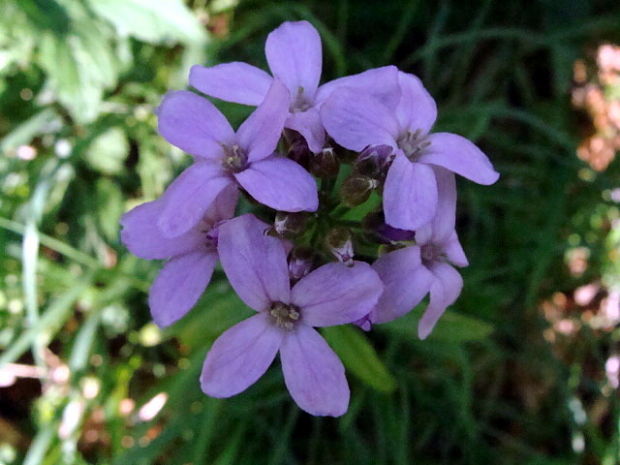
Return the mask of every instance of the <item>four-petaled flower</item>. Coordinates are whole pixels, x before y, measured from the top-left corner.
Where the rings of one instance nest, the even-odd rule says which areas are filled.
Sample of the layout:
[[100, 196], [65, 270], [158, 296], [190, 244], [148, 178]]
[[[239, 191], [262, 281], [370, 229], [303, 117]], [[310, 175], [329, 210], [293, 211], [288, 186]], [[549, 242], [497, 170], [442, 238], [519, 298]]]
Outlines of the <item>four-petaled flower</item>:
[[439, 190], [438, 211], [432, 222], [416, 231], [415, 236], [417, 245], [405, 247], [383, 255], [373, 265], [385, 286], [384, 291], [376, 306], [368, 317], [370, 323], [382, 323], [394, 320], [413, 309], [430, 291], [430, 302], [418, 324], [418, 335], [422, 340], [428, 336], [447, 307], [453, 303], [460, 294], [463, 284], [461, 276], [449, 263], [462, 267], [467, 266], [468, 262], [454, 229], [455, 223], [456, 191], [454, 175], [443, 168], [434, 168]]
[[277, 210], [294, 212], [299, 211], [315, 211], [319, 205], [315, 181], [300, 165], [288, 159], [273, 154], [281, 135], [290, 99], [288, 89], [276, 78], [262, 102], [235, 133], [226, 119], [209, 100], [188, 91], [171, 92], [164, 99], [158, 111], [160, 133], [172, 144], [197, 157], [196, 161], [179, 176], [168, 188], [165, 195], [168, 199], [159, 217], [157, 224], [164, 236], [175, 237], [185, 233], [197, 223], [219, 193], [230, 184], [240, 185], [257, 201]]
[[416, 230], [432, 220], [437, 210], [438, 187], [432, 166], [443, 167], [480, 184], [493, 184], [499, 176], [484, 153], [475, 145], [464, 137], [449, 133], [428, 134], [437, 116], [436, 104], [416, 76], [398, 71], [398, 81], [400, 89], [400, 101], [394, 110], [373, 97], [345, 87], [340, 88], [330, 96], [321, 108], [321, 117], [326, 130], [337, 143], [351, 150], [360, 151], [368, 146], [387, 145], [394, 149], [395, 156], [388, 170], [383, 193], [383, 204], [386, 222], [393, 227], [409, 230]]
[[303, 410], [315, 415], [340, 416], [348, 409], [349, 391], [342, 363], [325, 341], [313, 327], [320, 327], [350, 323], [359, 319], [370, 311], [380, 296], [383, 286], [378, 276], [368, 264], [359, 261], [348, 267], [339, 263], [326, 264], [309, 273], [291, 287], [285, 249], [282, 241], [266, 234], [269, 226], [250, 215], [244, 215], [224, 223], [220, 228], [218, 249], [222, 265], [231, 284], [241, 299], [258, 313], [227, 330], [215, 341], [206, 358], [201, 377], [201, 385], [204, 392], [215, 397], [229, 397], [243, 391], [257, 380], [267, 369], [279, 351], [286, 385], [292, 397]]
[[166, 195], [154, 201], [142, 204], [125, 214], [121, 220], [121, 239], [124, 244], [134, 255], [146, 259], [166, 259], [167, 261], [154, 282], [149, 293], [149, 305], [153, 319], [158, 326], [165, 327], [182, 318], [196, 303], [209, 283], [218, 257], [217, 250], [218, 225], [233, 216], [238, 198], [238, 190], [233, 186], [228, 186], [221, 191], [198, 223], [185, 233], [175, 238], [168, 238], [161, 234], [156, 225], [168, 199]]
[[[397, 85], [397, 68], [393, 66], [382, 67], [332, 81], [319, 87], [322, 68], [322, 53], [320, 36], [314, 27], [307, 21], [285, 22], [269, 34], [265, 46], [265, 53], [270, 70], [275, 77], [282, 80], [290, 92], [291, 100], [285, 126], [302, 134], [312, 152], [317, 153], [323, 148], [326, 138], [319, 112], [320, 106], [335, 89], [344, 86], [372, 95], [384, 102], [389, 106], [395, 106], [398, 98]], [[233, 62], [207, 67], [196, 65], [192, 67], [189, 79], [190, 85], [208, 95], [228, 101], [255, 106], [263, 100], [273, 80], [265, 71], [243, 62]]]

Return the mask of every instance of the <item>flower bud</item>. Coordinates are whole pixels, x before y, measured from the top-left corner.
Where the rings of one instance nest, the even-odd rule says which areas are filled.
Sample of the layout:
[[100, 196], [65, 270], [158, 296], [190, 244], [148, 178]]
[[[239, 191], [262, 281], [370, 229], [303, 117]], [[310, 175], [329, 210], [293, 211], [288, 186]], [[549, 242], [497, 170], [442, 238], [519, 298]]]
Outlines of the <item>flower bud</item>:
[[411, 231], [395, 228], [385, 223], [384, 215], [383, 212], [374, 212], [367, 215], [362, 221], [363, 227], [368, 230], [372, 231], [381, 241], [386, 243], [406, 241], [413, 241], [415, 237], [415, 233]]
[[286, 237], [296, 236], [304, 231], [308, 218], [308, 214], [304, 212], [297, 212], [293, 213], [283, 212], [277, 212], [274, 222], [274, 230], [279, 236]]
[[311, 156], [309, 166], [311, 173], [318, 177], [325, 178], [333, 178], [337, 176], [339, 169], [339, 162], [334, 150], [330, 147], [326, 147], [320, 152]]
[[371, 315], [367, 315], [351, 323], [357, 326], [361, 329], [366, 332], [370, 331], [372, 328], [372, 322], [370, 316]]
[[313, 250], [307, 247], [298, 247], [293, 249], [289, 255], [288, 260], [289, 277], [292, 282], [295, 282], [301, 279], [311, 271], [313, 267], [315, 259], [315, 254]]
[[310, 161], [313, 155], [309, 149], [306, 141], [303, 136], [297, 132], [289, 129], [285, 129], [284, 132], [285, 139], [288, 143], [288, 148], [287, 157], [292, 160], [298, 163], [306, 169], [308, 169]]
[[375, 179], [381, 179], [384, 175], [386, 169], [391, 159], [392, 149], [389, 145], [378, 145], [376, 146], [367, 146], [358, 156], [354, 163], [354, 167], [357, 172]]
[[377, 181], [367, 176], [361, 175], [353, 174], [345, 179], [340, 189], [340, 196], [345, 205], [352, 207], [362, 204], [368, 199], [371, 193], [378, 185]]
[[350, 231], [345, 228], [337, 227], [330, 230], [327, 234], [325, 241], [327, 247], [332, 254], [341, 262], [348, 266], [352, 266], [353, 264], [354, 251]]

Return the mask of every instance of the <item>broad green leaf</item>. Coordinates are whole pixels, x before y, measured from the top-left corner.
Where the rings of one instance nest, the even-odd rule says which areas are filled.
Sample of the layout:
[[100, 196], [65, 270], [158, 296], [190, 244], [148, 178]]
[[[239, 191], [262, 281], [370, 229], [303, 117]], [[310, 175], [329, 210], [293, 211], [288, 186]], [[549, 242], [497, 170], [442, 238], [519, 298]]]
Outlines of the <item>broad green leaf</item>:
[[101, 111], [101, 103], [104, 91], [115, 85], [119, 68], [116, 57], [110, 28], [93, 18], [92, 14], [80, 3], [64, 1], [60, 2], [65, 6], [71, 19], [69, 31], [61, 34], [55, 30], [47, 31], [42, 34], [39, 52], [39, 63], [47, 74], [49, 87], [53, 90], [58, 99], [78, 122], [85, 123], [93, 121]]
[[96, 13], [110, 22], [121, 36], [130, 36], [151, 43], [161, 43], [179, 41], [188, 43], [193, 42], [203, 42], [206, 38], [206, 32], [196, 18], [181, 0], [160, 0], [156, 2], [149, 0], [88, 0], [89, 4]]
[[118, 239], [119, 227], [119, 220], [124, 211], [124, 202], [123, 195], [117, 184], [106, 178], [100, 178], [96, 183], [97, 212], [98, 222], [102, 232], [108, 241], [114, 242]]
[[129, 152], [129, 144], [125, 134], [121, 128], [114, 127], [109, 129], [97, 137], [85, 153], [85, 158], [92, 168], [104, 174], [113, 175], [123, 172], [123, 164]]
[[350, 326], [337, 326], [322, 328], [322, 333], [330, 345], [342, 360], [346, 368], [363, 381], [370, 386], [379, 391], [386, 392], [392, 392], [396, 387], [396, 381], [388, 370], [379, 358], [375, 350], [360, 330], [354, 328]]

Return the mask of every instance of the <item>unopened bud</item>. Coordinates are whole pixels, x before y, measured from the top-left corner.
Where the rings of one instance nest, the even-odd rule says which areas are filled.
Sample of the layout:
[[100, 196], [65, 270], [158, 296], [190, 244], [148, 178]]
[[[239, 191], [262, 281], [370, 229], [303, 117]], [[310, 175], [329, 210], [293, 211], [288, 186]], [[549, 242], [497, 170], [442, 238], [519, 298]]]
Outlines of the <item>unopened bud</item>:
[[357, 326], [362, 329], [362, 330], [367, 332], [371, 330], [372, 328], [372, 322], [369, 314], [360, 319], [353, 322], [353, 324]]
[[325, 178], [333, 178], [337, 176], [339, 169], [339, 162], [334, 150], [330, 147], [326, 147], [320, 152], [311, 156], [310, 163], [309, 165], [311, 173], [318, 177]]
[[307, 247], [298, 247], [293, 249], [289, 255], [288, 260], [289, 277], [292, 282], [295, 282], [301, 279], [311, 271], [313, 267], [315, 259], [315, 254], [313, 250]]
[[353, 245], [350, 232], [345, 228], [337, 227], [330, 230], [327, 235], [325, 241], [330, 252], [341, 262], [348, 266], [352, 266], [354, 254]]
[[292, 160], [296, 162], [305, 168], [308, 169], [311, 160], [313, 155], [309, 149], [307, 143], [303, 137], [299, 136], [294, 138], [291, 142], [287, 153], [287, 157]]
[[391, 159], [392, 149], [389, 145], [378, 145], [376, 146], [367, 146], [358, 156], [354, 163], [354, 167], [357, 172], [375, 179], [381, 179], [385, 174], [386, 169]]
[[362, 224], [365, 229], [373, 232], [382, 242], [389, 243], [395, 242], [410, 241], [414, 240], [415, 236], [415, 232], [392, 227], [386, 223], [383, 212], [374, 212], [369, 214], [362, 220]]
[[362, 204], [368, 199], [371, 193], [378, 185], [377, 181], [367, 176], [353, 174], [345, 179], [340, 190], [340, 195], [343, 201], [347, 206], [352, 207]]
[[284, 237], [296, 236], [304, 231], [308, 218], [308, 214], [303, 212], [287, 213], [289, 212], [277, 212], [274, 222], [274, 229], [277, 234]]

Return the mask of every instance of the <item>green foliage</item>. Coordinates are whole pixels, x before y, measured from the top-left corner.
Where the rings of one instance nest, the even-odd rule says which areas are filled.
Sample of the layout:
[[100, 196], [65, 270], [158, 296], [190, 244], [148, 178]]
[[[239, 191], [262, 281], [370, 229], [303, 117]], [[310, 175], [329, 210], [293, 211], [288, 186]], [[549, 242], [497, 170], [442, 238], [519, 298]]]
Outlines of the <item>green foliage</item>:
[[[0, 370], [16, 362], [46, 373], [43, 389], [30, 389], [26, 378], [0, 391], [0, 464], [285, 464], [534, 464], [618, 463], [618, 403], [601, 373], [618, 337], [617, 330], [605, 338], [589, 330], [567, 359], [559, 359], [542, 336], [545, 325], [538, 313], [539, 302], [554, 291], [571, 289], [601, 274], [609, 285], [618, 283], [618, 230], [606, 226], [618, 219], [617, 206], [600, 194], [618, 185], [618, 162], [598, 176], [588, 175], [574, 154], [579, 130], [567, 98], [572, 62], [595, 40], [620, 38], [620, 13], [614, 2], [519, 2], [353, 2], [346, 0], [212, 2], [171, 0], [0, 0], [0, 251]], [[460, 182], [459, 229], [472, 266], [463, 270], [466, 289], [426, 342], [416, 338], [420, 307], [402, 319], [364, 333], [353, 327], [328, 328], [323, 333], [346, 365], [352, 393], [350, 410], [342, 419], [312, 418], [300, 411], [288, 397], [278, 366], [242, 395], [222, 401], [203, 396], [197, 383], [205, 352], [220, 333], [249, 314], [218, 270], [206, 295], [184, 320], [161, 332], [150, 321], [145, 295], [160, 265], [131, 257], [118, 242], [118, 217], [136, 204], [155, 198], [189, 159], [157, 136], [154, 110], [167, 89], [185, 87], [188, 69], [193, 63], [245, 60], [264, 66], [263, 43], [267, 33], [284, 20], [312, 20], [324, 38], [324, 80], [390, 63], [421, 76], [441, 107], [437, 129], [456, 132], [476, 140], [495, 163], [503, 178], [490, 189]], [[589, 246], [593, 271], [579, 280], [563, 272], [565, 252], [575, 246]], [[359, 220], [379, 201], [376, 195], [342, 220]], [[220, 105], [237, 124], [247, 115], [247, 107]], [[163, 392], [166, 405], [152, 417], [145, 408]]]

